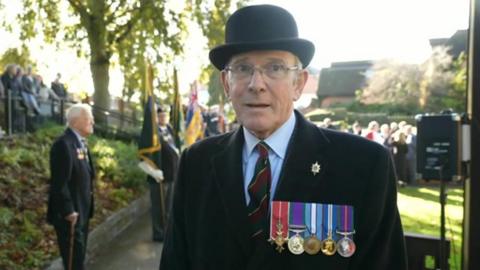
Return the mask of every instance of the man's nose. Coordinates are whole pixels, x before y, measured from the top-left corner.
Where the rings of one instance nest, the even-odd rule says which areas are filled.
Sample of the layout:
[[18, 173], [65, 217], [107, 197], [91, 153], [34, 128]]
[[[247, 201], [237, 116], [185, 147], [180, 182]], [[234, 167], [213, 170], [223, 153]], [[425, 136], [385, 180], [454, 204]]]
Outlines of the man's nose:
[[250, 79], [249, 88], [250, 90], [259, 91], [265, 90], [265, 80], [264, 75], [261, 69], [255, 68], [253, 71], [253, 72]]

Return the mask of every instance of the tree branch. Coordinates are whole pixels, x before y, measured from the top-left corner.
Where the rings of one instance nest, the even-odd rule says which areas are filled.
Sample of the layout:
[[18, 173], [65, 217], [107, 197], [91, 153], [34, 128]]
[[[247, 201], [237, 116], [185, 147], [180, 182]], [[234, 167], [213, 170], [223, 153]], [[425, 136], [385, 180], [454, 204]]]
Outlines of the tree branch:
[[[136, 9], [127, 9], [123, 12], [121, 14], [117, 15], [116, 14], [121, 7], [123, 7], [126, 1], [127, 0], [120, 0], [120, 1], [113, 12], [112, 12], [110, 16], [107, 16], [105, 21], [108, 24], [114, 21], [115, 19], [123, 16], [129, 12], [132, 12]], [[108, 7], [107, 10], [111, 10], [109, 9], [112, 8], [114, 0]]]
[[68, 0], [68, 1], [73, 8], [80, 16], [83, 20], [87, 21], [89, 15], [86, 6], [83, 4], [82, 4], [80, 0]]
[[119, 43], [128, 36], [128, 35], [141, 17], [145, 8], [145, 6], [141, 5], [137, 8], [134, 8], [131, 12], [133, 13], [131, 19], [126, 23], [117, 27], [117, 31], [114, 31], [110, 37], [109, 35], [109, 42], [110, 44], [115, 43]]

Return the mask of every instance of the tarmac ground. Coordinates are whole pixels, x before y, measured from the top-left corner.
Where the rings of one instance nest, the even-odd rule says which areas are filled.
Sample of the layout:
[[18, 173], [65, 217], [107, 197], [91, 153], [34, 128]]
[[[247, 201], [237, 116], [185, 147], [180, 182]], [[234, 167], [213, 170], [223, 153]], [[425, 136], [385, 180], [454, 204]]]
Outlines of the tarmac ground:
[[93, 270], [115, 270], [119, 269], [126, 270], [147, 270], [158, 269], [159, 265], [162, 247], [162, 243], [154, 242], [151, 239], [152, 235], [151, 231], [150, 212], [148, 211], [111, 243], [108, 248], [100, 252], [90, 259], [86, 266], [86, 269]]

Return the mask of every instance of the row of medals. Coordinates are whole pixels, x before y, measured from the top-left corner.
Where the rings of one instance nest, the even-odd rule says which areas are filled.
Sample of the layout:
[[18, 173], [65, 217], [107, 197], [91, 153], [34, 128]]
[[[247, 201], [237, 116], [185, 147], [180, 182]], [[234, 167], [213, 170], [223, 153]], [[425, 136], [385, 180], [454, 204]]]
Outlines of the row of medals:
[[289, 238], [283, 237], [283, 225], [279, 223], [276, 225], [277, 229], [275, 238], [269, 240], [273, 245], [273, 243], [277, 245], [276, 250], [281, 253], [284, 249], [284, 245], [287, 241], [287, 245], [290, 252], [296, 255], [299, 255], [305, 252], [311, 255], [317, 255], [320, 251], [327, 256], [331, 256], [337, 253], [343, 257], [350, 257], [354, 254], [356, 247], [354, 241], [349, 236], [354, 234], [354, 231], [348, 232], [336, 231], [336, 233], [344, 236], [336, 242], [332, 237], [331, 231], [328, 235], [326, 239], [322, 240], [318, 239], [316, 235], [312, 233], [306, 240], [299, 234], [306, 231], [306, 226], [300, 226], [290, 225], [288, 229], [296, 234]]

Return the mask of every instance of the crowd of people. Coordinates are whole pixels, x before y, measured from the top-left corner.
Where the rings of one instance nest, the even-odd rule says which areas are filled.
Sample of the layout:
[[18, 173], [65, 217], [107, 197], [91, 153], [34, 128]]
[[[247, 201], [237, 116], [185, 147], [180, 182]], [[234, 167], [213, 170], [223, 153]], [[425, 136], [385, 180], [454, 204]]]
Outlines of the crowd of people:
[[5, 69], [5, 70], [1, 76], [0, 96], [5, 97], [8, 89], [12, 92], [12, 96], [21, 98], [27, 108], [32, 113], [40, 113], [39, 103], [51, 100], [67, 99], [67, 92], [64, 84], [60, 81], [61, 77], [60, 73], [57, 74], [55, 80], [52, 82], [50, 87], [46, 85], [41, 75], [34, 73], [31, 66], [26, 67], [25, 69], [19, 65], [15, 64], [8, 64]]
[[[417, 142], [416, 135], [416, 127], [409, 124], [405, 121], [386, 123], [380, 124], [376, 121], [370, 121], [365, 129], [361, 124], [356, 120], [347, 131], [347, 132], [364, 137], [372, 141], [374, 141], [386, 147], [392, 155], [395, 166], [395, 170], [398, 180], [399, 185], [403, 186], [416, 183], [416, 146]], [[319, 126], [324, 128], [337, 129], [330, 118], [325, 118], [320, 124]]]
[[[60, 81], [61, 75], [59, 72], [54, 80], [49, 87], [44, 81], [42, 76], [34, 72], [31, 66], [24, 68], [16, 64], [8, 64], [1, 76], [0, 83], [0, 100], [5, 101], [9, 92], [12, 99], [12, 106], [11, 110], [14, 129], [18, 130], [26, 123], [22, 123], [22, 118], [18, 110], [23, 109], [28, 118], [35, 119], [40, 116], [46, 116], [51, 114], [52, 110], [51, 101], [58, 101], [68, 98], [66, 89], [64, 84]], [[27, 130], [29, 123], [27, 121]]]

